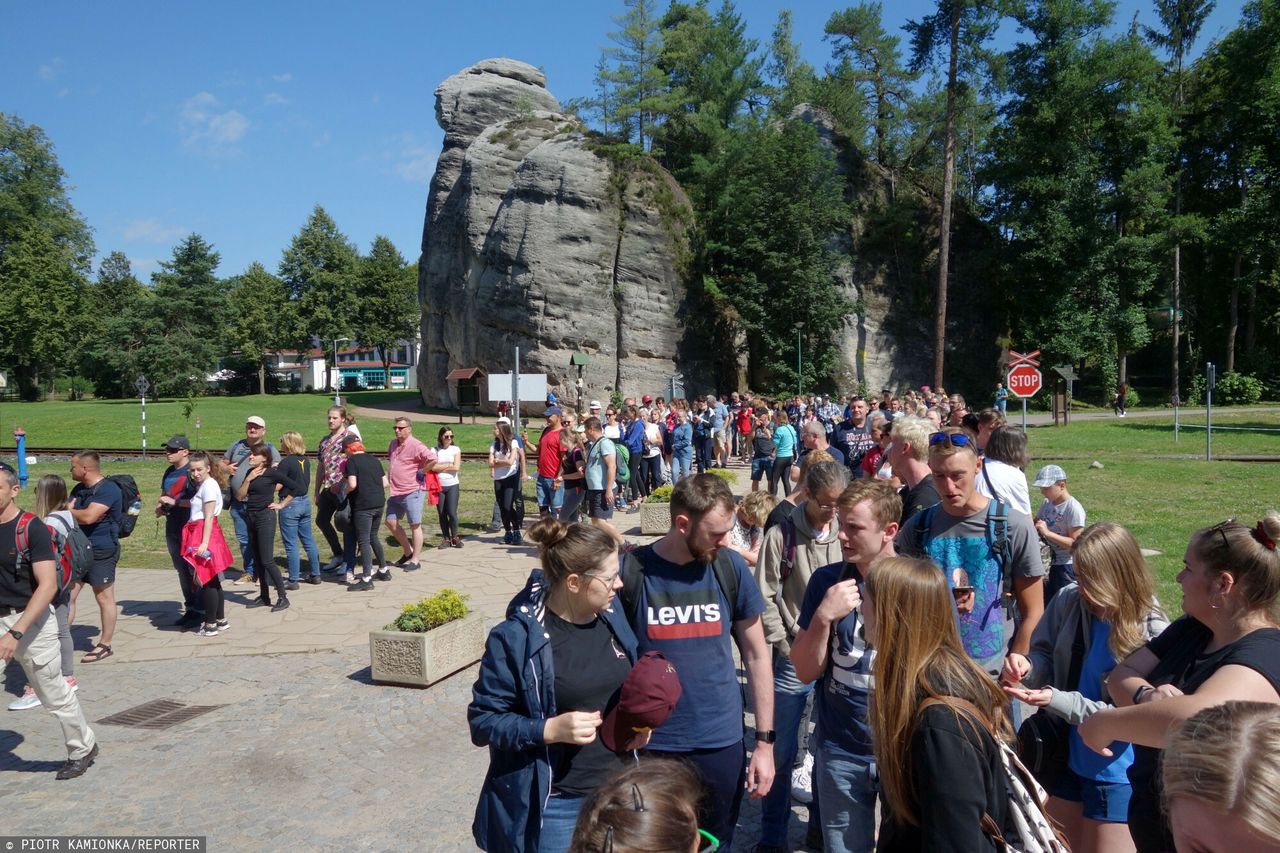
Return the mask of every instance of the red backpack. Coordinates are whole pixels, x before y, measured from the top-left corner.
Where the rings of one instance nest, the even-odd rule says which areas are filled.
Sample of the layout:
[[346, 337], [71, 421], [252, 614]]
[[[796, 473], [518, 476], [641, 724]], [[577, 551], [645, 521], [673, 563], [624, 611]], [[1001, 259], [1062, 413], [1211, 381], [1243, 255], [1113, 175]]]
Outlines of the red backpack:
[[[65, 534], [50, 524], [44, 523], [50, 535], [55, 557], [55, 570], [58, 594], [69, 587], [72, 582], [85, 576], [93, 561], [92, 547], [83, 531], [79, 527], [71, 526]], [[24, 560], [30, 565], [29, 524], [40, 519], [31, 512], [22, 512], [19, 517], [15, 533], [15, 542], [19, 555], [19, 567]]]

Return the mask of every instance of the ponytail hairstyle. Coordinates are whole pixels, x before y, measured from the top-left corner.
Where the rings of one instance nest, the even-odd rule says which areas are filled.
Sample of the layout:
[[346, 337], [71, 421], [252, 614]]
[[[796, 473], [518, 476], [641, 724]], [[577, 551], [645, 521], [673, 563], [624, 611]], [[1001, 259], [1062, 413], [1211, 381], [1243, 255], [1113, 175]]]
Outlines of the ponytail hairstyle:
[[598, 853], [603, 850], [618, 853], [650, 853], [654, 851], [690, 851], [699, 837], [697, 806], [704, 792], [697, 774], [686, 762], [671, 759], [647, 758], [640, 763], [615, 774], [590, 796], [581, 809], [569, 853]]
[[545, 586], [549, 588], [560, 585], [572, 574], [587, 575], [596, 570], [604, 556], [617, 553], [617, 545], [612, 536], [600, 527], [579, 523], [567, 524], [549, 516], [541, 519], [529, 530], [529, 538], [539, 545], [539, 558], [543, 571]]
[[1270, 509], [1253, 528], [1232, 519], [1212, 527], [1196, 531], [1191, 537], [1190, 548], [1213, 575], [1230, 572], [1240, 590], [1243, 607], [1246, 611], [1265, 612], [1272, 624], [1280, 624], [1280, 551], [1276, 548], [1280, 540], [1280, 513]]
[[66, 482], [60, 475], [52, 474], [47, 474], [40, 477], [35, 486], [35, 500], [34, 513], [43, 520], [52, 513], [66, 508], [68, 497]]
[[210, 477], [222, 488], [226, 488], [228, 483], [227, 471], [220, 461], [216, 461], [208, 451], [204, 450], [191, 451], [188, 460], [188, 465], [193, 462], [200, 461], [206, 466]]

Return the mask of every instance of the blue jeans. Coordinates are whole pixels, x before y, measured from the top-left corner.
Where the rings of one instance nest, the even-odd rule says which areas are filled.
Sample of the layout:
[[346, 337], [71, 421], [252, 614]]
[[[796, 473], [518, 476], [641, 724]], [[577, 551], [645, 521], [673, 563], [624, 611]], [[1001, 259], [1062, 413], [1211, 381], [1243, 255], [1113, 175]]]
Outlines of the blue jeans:
[[563, 503], [563, 486], [555, 486], [555, 479], [551, 477], [545, 477], [538, 475], [536, 479], [536, 499], [540, 508], [549, 507], [553, 515], [558, 515]]
[[288, 579], [293, 582], [298, 582], [300, 575], [300, 565], [299, 540], [306, 551], [310, 564], [310, 574], [314, 577], [319, 577], [321, 565], [312, 531], [312, 511], [310, 499], [305, 495], [296, 496], [286, 507], [279, 511], [278, 518], [288, 566]]
[[585, 798], [552, 794], [542, 812], [542, 824], [539, 836], [538, 853], [565, 853], [570, 845], [581, 806]]
[[[799, 731], [807, 700], [814, 686], [800, 682], [789, 658], [775, 651], [773, 657], [774, 687], [774, 726], [777, 738], [774, 747], [776, 775], [774, 784], [762, 801], [760, 845], [787, 847], [788, 826], [791, 813], [791, 773], [798, 749]], [[812, 822], [814, 809], [810, 808], [810, 819]]]
[[678, 482], [683, 478], [689, 476], [691, 471], [693, 454], [692, 447], [679, 450], [673, 451], [672, 458], [672, 472], [671, 481], [673, 484]]
[[249, 527], [247, 506], [246, 502], [233, 499], [230, 504], [229, 510], [233, 523], [242, 558], [242, 568], [250, 576], [256, 576], [256, 562], [249, 540]]
[[815, 799], [820, 809], [825, 853], [871, 853], [875, 848], [877, 782], [874, 761], [864, 762], [826, 752], [819, 744], [816, 752], [813, 780]]

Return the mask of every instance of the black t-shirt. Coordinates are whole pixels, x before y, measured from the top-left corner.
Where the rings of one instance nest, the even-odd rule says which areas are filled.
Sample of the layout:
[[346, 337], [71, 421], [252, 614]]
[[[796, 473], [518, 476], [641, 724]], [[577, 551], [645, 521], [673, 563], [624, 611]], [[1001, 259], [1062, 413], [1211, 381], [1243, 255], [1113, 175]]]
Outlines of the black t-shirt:
[[301, 455], [291, 455], [283, 458], [277, 470], [287, 479], [280, 493], [281, 498], [304, 496], [308, 495], [310, 479], [308, 458]]
[[[1154, 687], [1172, 683], [1185, 694], [1193, 693], [1221, 668], [1228, 665], [1239, 665], [1254, 670], [1268, 680], [1274, 689], [1280, 692], [1280, 629], [1266, 628], [1255, 630], [1236, 641], [1208, 654], [1204, 651], [1213, 638], [1211, 630], [1191, 616], [1182, 616], [1146, 646], [1160, 660], [1147, 679]], [[1128, 772], [1133, 789], [1129, 813], [1129, 824], [1139, 851], [1171, 851], [1175, 847], [1160, 803], [1159, 766], [1160, 749], [1134, 745], [1135, 759]]]
[[254, 478], [249, 484], [245, 502], [247, 510], [251, 512], [258, 512], [265, 511], [269, 505], [276, 500], [275, 489], [276, 483], [287, 487], [291, 481], [277, 469], [266, 468], [261, 475]]
[[29, 560], [24, 557], [20, 569], [16, 538], [16, 532], [21, 512], [10, 521], [0, 525], [0, 606], [25, 609], [36, 587], [30, 562], [50, 561], [54, 559], [51, 536], [45, 524], [37, 516], [31, 519], [27, 527]]
[[[603, 619], [598, 617], [587, 625], [578, 625], [559, 618], [548, 609], [545, 613], [545, 622], [551, 641], [555, 674], [555, 697], [557, 713], [572, 711], [604, 711], [611, 698], [617, 693], [630, 671], [631, 663]], [[575, 796], [583, 796], [593, 792], [615, 771], [629, 759], [629, 755], [619, 755], [609, 751], [599, 736], [585, 747], [558, 743], [553, 772], [553, 790]]]
[[926, 476], [914, 487], [904, 487], [900, 494], [903, 508], [901, 519], [901, 524], [905, 524], [908, 519], [922, 510], [939, 503], [941, 499], [931, 476]]
[[754, 431], [752, 440], [754, 457], [758, 458], [771, 456], [776, 446], [771, 433], [767, 428], [762, 427], [756, 427]]
[[356, 453], [347, 458], [346, 474], [356, 476], [357, 488], [350, 493], [351, 507], [356, 510], [366, 510], [380, 508], [386, 499], [382, 483], [384, 472], [380, 461], [374, 456], [368, 453]]
[[577, 475], [579, 463], [585, 464], [584, 452], [579, 448], [574, 448], [566, 454], [562, 462], [561, 472], [564, 476], [563, 485], [565, 489], [585, 489], [585, 476], [569, 478], [569, 475]]

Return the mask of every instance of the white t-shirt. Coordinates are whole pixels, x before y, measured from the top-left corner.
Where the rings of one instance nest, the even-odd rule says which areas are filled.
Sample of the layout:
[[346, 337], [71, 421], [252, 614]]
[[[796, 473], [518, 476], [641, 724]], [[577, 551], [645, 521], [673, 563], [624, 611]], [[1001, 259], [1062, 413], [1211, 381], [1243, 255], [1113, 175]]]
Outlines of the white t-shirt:
[[498, 448], [491, 446], [491, 451], [497, 464], [491, 471], [491, 475], [494, 480], [503, 480], [519, 471], [520, 450], [517, 444], [513, 441], [508, 454], [503, 454]]
[[621, 428], [616, 424], [605, 424], [602, 428], [604, 436], [615, 442], [619, 441], [621, 437]]
[[984, 460], [985, 473], [980, 470], [975, 477], [978, 492], [990, 498], [996, 498], [1007, 504], [1013, 509], [1029, 517], [1032, 516], [1028, 485], [1025, 473], [1019, 468], [994, 460]]
[[[1070, 497], [1059, 506], [1044, 498], [1035, 518], [1045, 520], [1051, 532], [1066, 537], [1073, 528], [1085, 527], [1086, 513], [1079, 501], [1073, 497]], [[1063, 549], [1054, 543], [1049, 542], [1052, 552], [1052, 564], [1057, 565], [1073, 565], [1073, 555], [1070, 548]]]
[[203, 521], [205, 517], [204, 507], [206, 502], [214, 502], [213, 516], [220, 514], [223, 508], [223, 495], [221, 487], [213, 479], [209, 478], [202, 483], [195, 494], [191, 499], [189, 521]]
[[662, 434], [658, 423], [646, 423], [644, 428], [646, 438], [649, 443], [649, 447], [645, 453], [645, 458], [651, 458], [660, 455], [662, 451]]
[[[460, 462], [460, 449], [455, 445], [451, 445], [450, 447], [437, 449], [437, 462], [444, 464], [451, 464]], [[459, 475], [454, 473], [436, 472], [441, 486], [445, 488], [459, 484]]]

